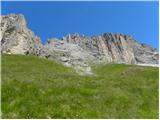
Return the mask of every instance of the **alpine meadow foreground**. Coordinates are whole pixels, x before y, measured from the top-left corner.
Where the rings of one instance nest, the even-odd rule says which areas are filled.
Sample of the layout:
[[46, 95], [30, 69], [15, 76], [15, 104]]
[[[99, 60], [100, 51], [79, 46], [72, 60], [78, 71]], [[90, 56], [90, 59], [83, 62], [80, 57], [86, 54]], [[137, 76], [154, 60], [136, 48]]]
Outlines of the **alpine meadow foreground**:
[[2, 79], [1, 83], [2, 95], [1, 102], [2, 100], [2, 118], [70, 118], [144, 118], [158, 118], [158, 77], [159, 73], [158, 68], [154, 67], [147, 67], [134, 65], [116, 64], [110, 64], [101, 66], [93, 67], [93, 75], [83, 76], [77, 74], [74, 69], [64, 66], [56, 62], [45, 59], [39, 58], [35, 56], [13, 55], [2, 54]]

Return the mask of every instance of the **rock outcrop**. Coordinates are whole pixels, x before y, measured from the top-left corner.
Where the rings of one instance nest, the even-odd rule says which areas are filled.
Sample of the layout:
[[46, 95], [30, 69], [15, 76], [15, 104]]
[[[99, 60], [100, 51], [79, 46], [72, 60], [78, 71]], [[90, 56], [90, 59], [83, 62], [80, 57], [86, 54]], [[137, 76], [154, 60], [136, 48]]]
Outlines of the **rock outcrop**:
[[24, 19], [23, 15], [10, 14], [10, 15], [5, 16], [1, 16], [1, 39], [0, 37], [1, 43], [1, 50], [3, 53], [14, 54], [32, 54], [39, 55], [40, 50], [42, 46], [41, 43], [40, 39], [36, 36], [35, 36], [33, 32], [27, 28], [25, 19]]
[[47, 41], [46, 45], [44, 45], [43, 49], [41, 52], [41, 56], [45, 57], [49, 59], [56, 59], [56, 60], [61, 62], [66, 65], [74, 67], [78, 72], [83, 73], [91, 74], [91, 65], [94, 64], [118, 63], [133, 64], [158, 64], [158, 57], [159, 55], [156, 49], [154, 49], [146, 45], [142, 44], [140, 44], [131, 37], [126, 35], [118, 34], [106, 33], [104, 34], [99, 36], [87, 37], [78, 34], [68, 35], [61, 40], [55, 39], [51, 39]]
[[63, 41], [55, 39], [51, 39], [53, 40], [48, 40], [46, 44], [43, 48], [41, 52], [41, 57], [46, 57], [44, 58], [50, 59], [57, 60], [57, 61], [62, 63], [67, 66], [73, 67], [79, 74], [83, 74], [83, 73], [87, 74], [91, 74], [91, 68], [88, 61], [92, 56], [86, 51], [78, 45], [76, 44], [70, 43]]
[[150, 47], [144, 44], [139, 43], [130, 36], [119, 34], [105, 33], [101, 35], [97, 36], [87, 37], [83, 35], [80, 35], [76, 33], [71, 35], [69, 34], [61, 39], [57, 39], [55, 38], [47, 40], [46, 44], [42, 45], [38, 37], [35, 36], [33, 32], [32, 32], [26, 27], [26, 23], [24, 17], [20, 15], [11, 14], [11, 15], [1, 17], [1, 32], [2, 36], [1, 41], [1, 50], [3, 53], [20, 54], [32, 54], [49, 59], [55, 60], [64, 64], [64, 65], [73, 67], [80, 74], [92, 74], [91, 67], [94, 64], [118, 63], [133, 64], [150, 64], [158, 65], [159, 61], [159, 54], [157, 50]]
[[158, 50], [151, 47], [145, 44], [140, 44], [134, 40], [130, 41], [129, 42], [130, 46], [133, 48], [135, 59], [137, 64], [150, 64], [155, 65], [153, 64], [158, 65], [159, 63], [159, 54]]

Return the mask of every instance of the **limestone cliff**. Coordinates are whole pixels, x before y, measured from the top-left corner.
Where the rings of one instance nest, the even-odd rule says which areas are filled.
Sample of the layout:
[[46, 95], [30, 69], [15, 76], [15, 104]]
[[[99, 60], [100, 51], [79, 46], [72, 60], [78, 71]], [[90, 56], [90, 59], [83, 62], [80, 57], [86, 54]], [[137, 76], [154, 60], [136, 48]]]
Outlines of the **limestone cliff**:
[[103, 35], [89, 37], [75, 33], [76, 34], [69, 34], [61, 39], [57, 39], [55, 38], [47, 40], [46, 44], [42, 46], [40, 39], [34, 35], [34, 33], [29, 30], [26, 25], [26, 21], [22, 15], [9, 14], [11, 15], [1, 17], [1, 53], [22, 54], [34, 54], [38, 56], [46, 58], [55, 60], [64, 64], [64, 65], [73, 67], [78, 73], [83, 74], [92, 74], [91, 68], [92, 64], [99, 64], [114, 63], [137, 64], [151, 64], [158, 65], [159, 61], [159, 54], [157, 50], [152, 48], [147, 45], [139, 43], [130, 36], [121, 34], [104, 33]]
[[66, 65], [74, 67], [78, 72], [82, 73], [84, 72], [88, 74], [91, 74], [91, 64], [98, 64], [115, 63], [136, 64], [158, 64], [159, 59], [158, 57], [159, 55], [156, 49], [154, 49], [146, 45], [142, 44], [140, 44], [131, 37], [129, 36], [120, 34], [104, 33], [103, 35], [90, 37], [83, 36], [78, 34], [68, 35], [62, 39], [60, 40], [56, 39], [52, 39], [48, 40], [46, 44], [43, 48], [40, 55], [49, 59], [54, 59], [61, 62]]
[[23, 15], [10, 14], [10, 15], [5, 16], [1, 16], [1, 39], [0, 37], [1, 43], [1, 50], [3, 53], [14, 54], [33, 54], [38, 55], [42, 45], [40, 39], [36, 36], [35, 36], [33, 32], [27, 28], [25, 19], [24, 19]]

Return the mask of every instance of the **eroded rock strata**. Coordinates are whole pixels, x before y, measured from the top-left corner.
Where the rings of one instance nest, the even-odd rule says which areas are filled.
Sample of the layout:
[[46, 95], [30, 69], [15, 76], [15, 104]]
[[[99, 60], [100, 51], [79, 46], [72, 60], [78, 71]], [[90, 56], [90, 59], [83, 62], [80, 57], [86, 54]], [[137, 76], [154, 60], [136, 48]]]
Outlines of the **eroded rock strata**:
[[35, 36], [33, 32], [27, 28], [25, 19], [24, 19], [23, 15], [19, 15], [12, 14], [5, 16], [1, 16], [1, 48], [3, 53], [14, 54], [32, 54], [39, 55], [40, 50], [42, 46], [41, 43], [40, 39], [36, 36]]
[[147, 45], [139, 43], [130, 36], [121, 34], [104, 33], [104, 34], [97, 36], [87, 37], [83, 35], [76, 34], [69, 34], [61, 39], [57, 39], [55, 38], [47, 40], [46, 44], [42, 46], [40, 39], [36, 36], [35, 36], [33, 32], [27, 28], [25, 18], [21, 15], [11, 14], [6, 16], [1, 16], [1, 52], [11, 54], [32, 54], [49, 59], [52, 59], [62, 63], [67, 66], [73, 67], [78, 73], [83, 74], [92, 74], [91, 67], [94, 64], [118, 63], [133, 64], [153, 64], [158, 65], [159, 59], [159, 54], [157, 50], [152, 48]]

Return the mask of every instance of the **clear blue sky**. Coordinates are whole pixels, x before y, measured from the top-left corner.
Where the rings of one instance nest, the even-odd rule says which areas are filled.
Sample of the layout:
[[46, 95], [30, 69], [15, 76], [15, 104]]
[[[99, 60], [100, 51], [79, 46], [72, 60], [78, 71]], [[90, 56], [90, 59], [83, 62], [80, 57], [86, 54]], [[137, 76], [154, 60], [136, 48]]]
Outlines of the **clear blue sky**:
[[153, 47], [158, 48], [159, 31], [158, 30], [159, 23], [158, 22], [158, 1], [146, 2], [131, 2], [124, 2], [2, 2], [2, 15], [5, 15], [11, 13], [23, 14], [26, 18], [28, 27], [38, 36], [40, 37], [43, 43], [49, 38], [55, 37], [60, 38], [64, 36], [69, 33], [75, 33], [75, 32], [89, 36], [102, 34], [102, 33], [106, 32], [121, 33], [133, 36], [137, 41], [151, 45]]

